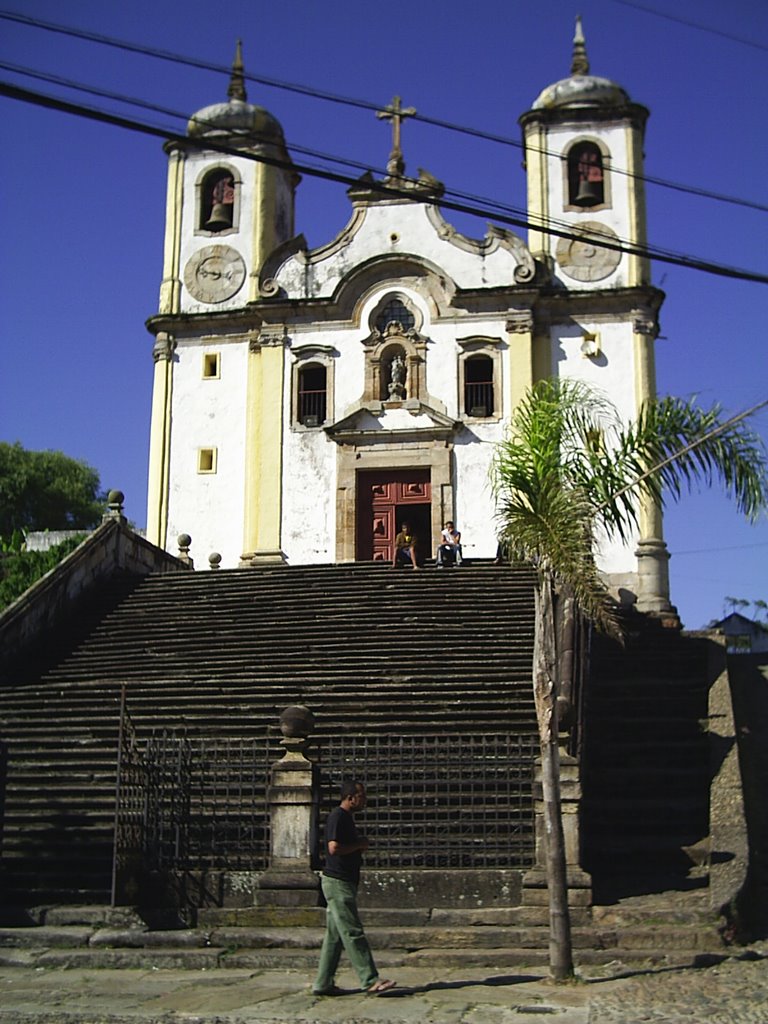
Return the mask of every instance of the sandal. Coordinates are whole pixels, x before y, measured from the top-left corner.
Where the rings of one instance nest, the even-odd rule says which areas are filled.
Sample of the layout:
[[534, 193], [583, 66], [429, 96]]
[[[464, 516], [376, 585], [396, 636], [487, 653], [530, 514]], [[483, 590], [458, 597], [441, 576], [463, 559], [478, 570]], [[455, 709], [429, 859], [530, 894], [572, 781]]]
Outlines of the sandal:
[[367, 989], [367, 994], [378, 996], [396, 987], [396, 982], [388, 979], [379, 979]]

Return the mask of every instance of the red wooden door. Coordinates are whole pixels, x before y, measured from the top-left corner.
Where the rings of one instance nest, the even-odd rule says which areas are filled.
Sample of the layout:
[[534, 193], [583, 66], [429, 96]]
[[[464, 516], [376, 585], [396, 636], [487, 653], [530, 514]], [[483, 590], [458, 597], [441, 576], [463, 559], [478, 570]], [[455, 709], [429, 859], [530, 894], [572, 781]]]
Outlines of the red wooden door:
[[[358, 476], [358, 532], [357, 557], [361, 560], [391, 561], [394, 553], [394, 540], [403, 518], [408, 516], [408, 507], [412, 509], [414, 519], [422, 523], [429, 520], [425, 515], [431, 501], [429, 470], [389, 470], [378, 472], [361, 472]], [[419, 539], [429, 547], [428, 536]]]

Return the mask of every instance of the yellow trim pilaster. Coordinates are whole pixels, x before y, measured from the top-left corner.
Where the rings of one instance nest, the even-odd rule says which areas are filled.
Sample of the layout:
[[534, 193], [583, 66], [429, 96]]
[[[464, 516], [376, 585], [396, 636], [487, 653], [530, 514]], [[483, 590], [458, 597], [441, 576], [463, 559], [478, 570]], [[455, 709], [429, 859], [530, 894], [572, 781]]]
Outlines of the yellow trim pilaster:
[[[635, 400], [638, 414], [647, 401], [656, 397], [656, 383], [654, 339], [655, 331], [649, 326], [642, 330], [643, 325], [636, 322], [633, 332], [633, 347], [635, 370]], [[648, 497], [644, 497], [641, 501], [639, 521], [641, 538], [653, 537], [659, 540], [663, 539], [662, 515], [659, 506]]]
[[[647, 247], [647, 224], [643, 168], [643, 145], [641, 132], [631, 125], [627, 125], [626, 131], [627, 162], [629, 174], [627, 179], [630, 239], [636, 246]], [[650, 281], [650, 261], [644, 257], [633, 255], [629, 257], [629, 286], [647, 285]]]
[[169, 476], [173, 353], [175, 344], [171, 336], [161, 332], [157, 338], [153, 354], [155, 359], [151, 414], [147, 517], [147, 539], [161, 548], [166, 546], [168, 514], [168, 484]]
[[166, 227], [164, 243], [163, 276], [160, 292], [159, 312], [163, 314], [172, 314], [180, 312], [181, 287], [180, 268], [182, 215], [184, 195], [184, 172], [185, 154], [177, 148], [169, 153], [166, 210]]
[[507, 324], [509, 351], [509, 378], [508, 385], [509, 407], [505, 414], [509, 417], [534, 381], [534, 372], [533, 320], [530, 314], [524, 313], [508, 319]]
[[[527, 173], [527, 213], [534, 223], [544, 223], [548, 215], [548, 172], [545, 134], [541, 126], [537, 125], [527, 129], [525, 138], [526, 144], [525, 156]], [[548, 236], [532, 227], [528, 229], [528, 246], [534, 257], [548, 253], [551, 246]]]
[[281, 545], [283, 446], [284, 344], [282, 336], [262, 336], [250, 344], [248, 368], [248, 412], [246, 428], [245, 469], [244, 550], [240, 565], [251, 565], [265, 561], [284, 561]]

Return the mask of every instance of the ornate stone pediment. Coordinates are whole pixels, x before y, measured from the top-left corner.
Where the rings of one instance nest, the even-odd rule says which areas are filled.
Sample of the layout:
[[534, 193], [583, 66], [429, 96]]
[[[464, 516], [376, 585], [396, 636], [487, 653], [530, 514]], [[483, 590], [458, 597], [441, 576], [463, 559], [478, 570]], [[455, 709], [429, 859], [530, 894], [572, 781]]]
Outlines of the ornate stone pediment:
[[462, 424], [417, 399], [402, 401], [362, 403], [349, 414], [325, 428], [326, 434], [339, 444], [356, 444], [362, 442], [445, 440], [451, 437], [462, 428]]

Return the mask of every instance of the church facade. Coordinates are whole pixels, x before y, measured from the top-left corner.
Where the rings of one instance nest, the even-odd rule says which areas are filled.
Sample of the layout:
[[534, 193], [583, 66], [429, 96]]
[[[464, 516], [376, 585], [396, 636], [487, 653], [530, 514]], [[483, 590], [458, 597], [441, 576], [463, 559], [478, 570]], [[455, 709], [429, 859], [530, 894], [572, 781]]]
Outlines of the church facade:
[[[391, 559], [395, 533], [407, 521], [428, 556], [446, 519], [455, 521], [463, 535], [465, 557], [492, 557], [497, 549], [489, 465], [512, 409], [533, 382], [550, 375], [582, 378], [605, 391], [626, 419], [655, 393], [654, 346], [662, 294], [652, 286], [646, 258], [642, 152], [647, 111], [614, 82], [590, 74], [581, 28], [578, 24], [570, 76], [545, 89], [521, 118], [527, 172], [528, 243], [507, 229], [491, 227], [482, 240], [469, 239], [453, 229], [440, 210], [441, 184], [429, 175], [406, 176], [400, 138], [401, 121], [412, 113], [396, 100], [380, 114], [393, 124], [393, 145], [384, 181], [366, 175], [348, 190], [352, 216], [338, 237], [311, 251], [294, 226], [294, 194], [299, 181], [279, 124], [266, 110], [247, 102], [239, 50], [227, 100], [193, 115], [186, 140], [170, 142], [164, 266], [159, 312], [147, 323], [155, 338], [147, 536], [170, 551], [182, 531], [191, 535], [198, 564], [217, 551], [225, 568], [269, 562], [320, 563]], [[637, 535], [630, 544], [602, 544], [598, 561], [614, 589], [634, 594], [642, 611], [669, 608], [667, 558], [659, 509], [642, 507]]]

